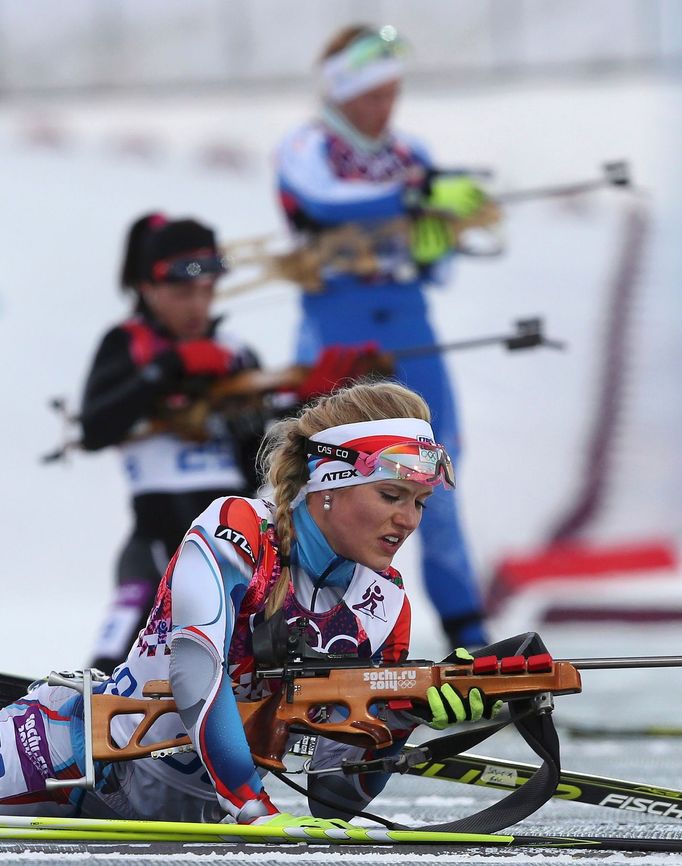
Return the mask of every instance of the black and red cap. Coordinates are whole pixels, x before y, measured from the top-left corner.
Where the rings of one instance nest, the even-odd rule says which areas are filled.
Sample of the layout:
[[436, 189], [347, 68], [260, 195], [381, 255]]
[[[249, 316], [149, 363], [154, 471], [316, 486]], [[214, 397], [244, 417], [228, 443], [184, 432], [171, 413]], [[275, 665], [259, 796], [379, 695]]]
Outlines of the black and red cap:
[[218, 248], [214, 231], [210, 228], [192, 219], [183, 219], [166, 222], [148, 235], [142, 253], [142, 266], [144, 278], [152, 282], [182, 282], [208, 275], [218, 276], [227, 272], [226, 260]]

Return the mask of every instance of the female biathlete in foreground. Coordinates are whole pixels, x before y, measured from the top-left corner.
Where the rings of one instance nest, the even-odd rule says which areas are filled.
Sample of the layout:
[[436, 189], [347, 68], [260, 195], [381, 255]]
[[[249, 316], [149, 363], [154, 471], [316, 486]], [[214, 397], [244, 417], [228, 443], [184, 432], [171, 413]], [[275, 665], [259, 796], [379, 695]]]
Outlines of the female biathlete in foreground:
[[[268, 795], [253, 762], [236, 702], [259, 698], [267, 686], [254, 677], [252, 629], [282, 609], [287, 622], [308, 618], [308, 643], [321, 653], [355, 653], [392, 664], [408, 656], [411, 609], [399, 574], [390, 566], [397, 551], [417, 526], [436, 485], [454, 485], [449, 455], [433, 439], [427, 404], [418, 395], [398, 383], [358, 384], [322, 397], [270, 430], [263, 449], [263, 461], [275, 502], [232, 496], [217, 499], [194, 521], [165, 574], [147, 622], [125, 661], [116, 668], [110, 681], [94, 687], [111, 694], [139, 697], [147, 680], [169, 678], [179, 714], [166, 714], [154, 725], [154, 738], [166, 739], [186, 730], [197, 752], [156, 760], [150, 758], [102, 766], [96, 791], [45, 790], [45, 777], [65, 778], [82, 775], [82, 699], [70, 689], [39, 684], [23, 698], [0, 712], [0, 755], [5, 774], [0, 775], [0, 813], [62, 815], [251, 823], [311, 821], [280, 813]], [[309, 788], [311, 810], [322, 827], [330, 811], [314, 801], [317, 794], [338, 803], [337, 816], [352, 817], [380, 792], [389, 776], [343, 778], [341, 774], [314, 777]], [[430, 690], [429, 724], [440, 729], [457, 720], [487, 718], [497, 710], [476, 688], [461, 696], [449, 686]], [[341, 757], [359, 757], [363, 750], [319, 738], [312, 767], [337, 766]], [[422, 719], [407, 712], [384, 709], [398, 748]], [[135, 723], [129, 715], [112, 720], [112, 735], [119, 744], [127, 743]]]

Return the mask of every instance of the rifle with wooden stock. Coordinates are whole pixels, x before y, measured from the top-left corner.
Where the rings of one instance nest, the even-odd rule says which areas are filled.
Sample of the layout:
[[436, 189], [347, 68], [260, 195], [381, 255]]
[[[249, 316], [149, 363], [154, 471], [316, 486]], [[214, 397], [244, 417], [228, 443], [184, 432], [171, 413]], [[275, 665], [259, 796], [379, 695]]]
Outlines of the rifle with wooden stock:
[[[291, 632], [285, 661], [275, 666], [258, 666], [255, 673], [256, 679], [273, 681], [273, 691], [258, 700], [237, 702], [255, 763], [270, 770], [284, 771], [283, 759], [290, 733], [313, 734], [360, 747], [382, 749], [394, 743], [388, 725], [369, 708], [380, 703], [394, 703], [397, 708], [426, 706], [428, 687], [449, 684], [463, 696], [478, 687], [488, 701], [529, 701], [537, 715], [552, 712], [552, 696], [579, 693], [582, 689], [580, 670], [682, 666], [681, 656], [617, 658], [553, 659], [549, 653], [475, 656], [471, 662], [412, 660], [386, 665], [348, 655], [320, 654], [305, 644], [305, 622], [297, 623], [298, 632]], [[149, 757], [160, 758], [175, 752], [193, 750], [188, 736], [152, 743], [142, 743], [158, 717], [177, 710], [169, 681], [156, 679], [145, 684], [142, 698], [92, 693], [92, 671], [73, 674], [53, 673], [48, 678], [48, 684], [72, 687], [83, 694], [86, 712], [90, 717], [90, 745], [86, 728], [86, 750], [93, 760], [118, 761]], [[128, 743], [120, 746], [112, 738], [110, 727], [113, 717], [130, 714], [142, 716]], [[344, 707], [349, 716], [341, 721], [325, 721], [325, 708]], [[17, 679], [13, 692], [25, 691], [29, 682]], [[7, 689], [12, 678], [5, 677]]]
[[[273, 667], [256, 667], [256, 679], [272, 682], [272, 692], [259, 700], [237, 702], [255, 764], [273, 771], [285, 771], [283, 760], [290, 733], [314, 734], [363, 748], [382, 749], [393, 744], [393, 736], [385, 721], [370, 709], [375, 704], [394, 704], [396, 708], [427, 706], [427, 689], [449, 683], [464, 696], [477, 687], [488, 701], [530, 701], [536, 713], [552, 712], [552, 696], [581, 692], [580, 672], [570, 661], [554, 661], [547, 652], [499, 658], [493, 655], [475, 658], [471, 662], [411, 660], [385, 666], [357, 656], [320, 654], [309, 648], [305, 641], [306, 622], [302, 620], [290, 635], [285, 661]], [[73, 687], [84, 695], [86, 724], [85, 737], [86, 766], [96, 761], [120, 761], [152, 756], [157, 758], [193, 749], [187, 735], [156, 743], [142, 742], [160, 715], [177, 711], [168, 680], [149, 681], [143, 688], [143, 699], [93, 693], [85, 670], [83, 679], [53, 672], [48, 679], [49, 684]], [[128, 714], [142, 716], [127, 744], [119, 745], [112, 739], [111, 719]], [[337, 721], [326, 721], [327, 711], [336, 706], [346, 709], [348, 718]], [[81, 780], [68, 780], [65, 784], [86, 786], [86, 779], [93, 775], [87, 773]]]
[[[227, 297], [242, 293], [271, 281], [280, 280], [296, 283], [304, 292], [315, 294], [323, 291], [323, 273], [325, 269], [350, 273], [360, 277], [371, 277], [379, 272], [382, 250], [386, 245], [399, 243], [409, 245], [414, 219], [409, 214], [370, 224], [348, 223], [307, 233], [303, 241], [292, 248], [280, 250], [281, 241], [274, 233], [226, 242], [220, 246], [230, 272], [247, 266], [259, 268], [256, 275], [239, 283], [218, 291], [218, 296]], [[459, 217], [450, 212], [429, 208], [421, 212], [439, 218], [451, 233], [453, 251], [468, 253], [464, 238], [473, 229], [490, 229], [499, 224], [502, 217], [500, 208], [493, 200], [487, 200], [473, 216], [466, 218]]]
[[[376, 757], [341, 761], [338, 767], [319, 770], [304, 767], [304, 772], [380, 773], [408, 773], [434, 775], [457, 756], [510, 723], [503, 719], [477, 725], [457, 726], [458, 732], [392, 753], [381, 753], [394, 742], [392, 732], [382, 717], [382, 708], [403, 709], [420, 718], [419, 707], [427, 705], [427, 689], [448, 683], [464, 696], [477, 687], [488, 701], [501, 700], [508, 703], [510, 718], [530, 747], [543, 759], [541, 767], [521, 766], [526, 773], [520, 788], [515, 786], [506, 798], [467, 818], [419, 829], [453, 832], [493, 832], [525, 818], [558, 792], [561, 776], [558, 739], [551, 719], [553, 696], [581, 692], [580, 670], [668, 667], [682, 667], [682, 656], [666, 656], [554, 660], [536, 633], [515, 636], [479, 651], [473, 660], [464, 662], [453, 655], [439, 663], [419, 659], [384, 665], [356, 657], [318, 653], [307, 645], [308, 620], [301, 617], [291, 629], [282, 615], [276, 615], [262, 628], [266, 636], [254, 639], [257, 678], [272, 681], [272, 692], [259, 700], [237, 702], [255, 763], [277, 774], [298, 791], [305, 791], [281, 776], [290, 734], [314, 735], [374, 750]], [[83, 695], [85, 775], [79, 779], [46, 779], [47, 789], [72, 787], [91, 788], [96, 784], [95, 761], [112, 762], [148, 757], [161, 758], [194, 749], [187, 735], [160, 742], [143, 743], [159, 716], [177, 711], [168, 680], [147, 682], [141, 699], [92, 692], [99, 673], [88, 670], [74, 674], [50, 674], [49, 684], [72, 687]], [[120, 745], [111, 736], [111, 719], [127, 713], [140, 717], [128, 742]], [[27, 682], [0, 676], [7, 694], [28, 688]], [[346, 708], [347, 718], [327, 715], [330, 708]], [[614, 780], [591, 779], [613, 788]], [[389, 826], [384, 819], [361, 813]]]
[[[228, 241], [221, 245], [229, 270], [256, 268], [254, 276], [218, 291], [222, 297], [234, 296], [272, 281], [280, 280], [294, 283], [306, 293], [317, 293], [323, 290], [323, 272], [328, 269], [370, 278], [379, 272], [382, 249], [389, 243], [400, 243], [409, 247], [415, 219], [421, 216], [435, 217], [441, 220], [452, 238], [452, 251], [460, 254], [476, 256], [500, 255], [504, 245], [494, 234], [503, 219], [503, 207], [534, 200], [574, 197], [607, 188], [633, 189], [629, 165], [625, 160], [603, 163], [599, 177], [582, 181], [509, 191], [487, 197], [478, 211], [468, 218], [462, 218], [446, 210], [420, 205], [405, 215], [373, 223], [346, 223], [305, 233], [295, 246], [273, 233]], [[471, 242], [472, 229], [489, 233], [493, 241], [481, 246]], [[429, 172], [430, 177], [460, 175], [464, 172], [438, 169]]]
[[[269, 770], [285, 771], [283, 760], [290, 733], [314, 734], [363, 748], [383, 749], [393, 744], [393, 735], [385, 722], [369, 708], [377, 704], [395, 704], [397, 708], [427, 706], [427, 689], [448, 683], [463, 695], [478, 687], [488, 701], [531, 700], [539, 713], [552, 711], [552, 696], [576, 693], [582, 688], [579, 670], [570, 661], [556, 661], [546, 652], [528, 656], [484, 656], [465, 663], [458, 660], [439, 663], [418, 659], [385, 665], [352, 655], [321, 654], [309, 648], [305, 640], [306, 621], [301, 620], [290, 634], [286, 660], [275, 667], [257, 667], [255, 678], [272, 682], [272, 691], [259, 700], [238, 701], [238, 707], [255, 763]], [[160, 716], [177, 711], [169, 680], [151, 680], [144, 685], [142, 698], [93, 693], [92, 685], [99, 680], [91, 670], [72, 673], [51, 673], [47, 679], [49, 685], [70, 687], [83, 694], [84, 708], [86, 766], [94, 761], [121, 761], [148, 757], [159, 758], [193, 748], [187, 735], [159, 742], [142, 742]], [[128, 742], [121, 746], [112, 739], [111, 719], [123, 715], [142, 716]], [[3, 680], [6, 697], [14, 699], [28, 689], [29, 681], [5, 676]], [[349, 715], [341, 721], [325, 721], [328, 708], [343, 707]], [[80, 780], [65, 780], [64, 786], [84, 786], [88, 773]], [[49, 787], [62, 787], [62, 783], [50, 779]]]
[[[253, 410], [262, 410], [264, 399], [275, 392], [289, 392], [294, 394], [311, 370], [311, 365], [294, 364], [277, 370], [252, 369], [205, 382], [200, 390], [182, 396], [174, 395], [172, 401], [160, 401], [154, 416], [132, 430], [126, 441], [137, 441], [162, 433], [172, 433], [187, 441], [202, 442], [211, 438], [206, 423], [212, 413], [221, 412], [228, 418]], [[541, 347], [562, 350], [565, 343], [545, 337], [542, 319], [536, 317], [516, 321], [510, 333], [462, 339], [442, 344], [430, 344], [368, 354], [363, 366], [358, 368], [357, 377], [367, 376], [382, 377], [394, 375], [397, 364], [401, 361], [433, 354], [501, 345], [508, 351], [517, 351]], [[68, 414], [63, 400], [55, 399], [49, 404], [61, 417], [65, 427], [65, 442], [58, 449], [43, 456], [42, 462], [53, 462], [64, 457], [69, 450], [80, 447], [80, 442], [69, 438], [66, 432], [68, 425], [78, 422], [78, 418]]]
[[[370, 710], [373, 704], [398, 702], [396, 707], [427, 705], [426, 689], [448, 683], [463, 696], [478, 687], [488, 701], [528, 701], [537, 715], [552, 713], [552, 696], [579, 693], [582, 689], [580, 670], [682, 667], [682, 656], [563, 659], [554, 659], [547, 651], [529, 654], [475, 656], [471, 662], [412, 660], [386, 665], [348, 655], [321, 654], [310, 648], [305, 641], [306, 620], [300, 620], [279, 643], [285, 654], [285, 660], [274, 665], [270, 663], [283, 652], [255, 650], [265, 664], [257, 665], [255, 677], [273, 682], [272, 692], [258, 700], [237, 702], [255, 763], [271, 770], [284, 770], [283, 758], [290, 733], [313, 734], [364, 748], [382, 749], [394, 743], [391, 732], [381, 717]], [[147, 681], [141, 698], [92, 693], [92, 671], [75, 674], [49, 674], [48, 683], [71, 687], [82, 693], [91, 721], [89, 748], [86, 729], [86, 749], [94, 760], [119, 761], [151, 756], [159, 758], [171, 753], [193, 749], [187, 735], [170, 740], [143, 744], [144, 738], [160, 715], [177, 711], [168, 680]], [[120, 746], [111, 737], [110, 722], [117, 715], [135, 714], [142, 717], [128, 743]], [[348, 718], [334, 722], [324, 720], [325, 708], [344, 707]], [[18, 692], [28, 687], [28, 681], [5, 677], [6, 687]], [[529, 636], [517, 636], [490, 648], [518, 645], [519, 640]]]
[[[543, 332], [543, 324], [540, 318], [516, 320], [514, 331], [508, 334], [494, 335], [464, 339], [442, 344], [429, 344], [388, 351], [379, 350], [368, 355], [364, 366], [358, 371], [357, 379], [366, 376], [392, 376], [395, 372], [396, 366], [400, 361], [423, 356], [501, 344], [510, 351], [541, 347], [564, 349], [562, 342], [546, 338]], [[207, 390], [208, 401], [214, 405], [227, 398], [247, 398], [279, 391], [296, 391], [312, 369], [312, 365], [296, 364], [277, 370], [247, 370], [218, 380], [211, 384]]]

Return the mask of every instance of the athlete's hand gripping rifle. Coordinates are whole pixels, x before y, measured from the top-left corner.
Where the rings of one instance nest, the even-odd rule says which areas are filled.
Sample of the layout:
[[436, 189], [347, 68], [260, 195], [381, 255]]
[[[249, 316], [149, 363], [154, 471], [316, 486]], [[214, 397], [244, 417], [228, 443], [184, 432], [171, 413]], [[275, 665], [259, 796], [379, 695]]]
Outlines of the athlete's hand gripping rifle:
[[[272, 235], [234, 240], [222, 245], [222, 250], [228, 260], [231, 272], [244, 267], [255, 269], [255, 276], [217, 290], [220, 297], [232, 297], [276, 280], [293, 282], [305, 292], [315, 294], [324, 291], [324, 271], [333, 270], [362, 277], [372, 277], [381, 271], [382, 248], [388, 244], [409, 246], [413, 224], [413, 216], [404, 215], [371, 224], [347, 223], [309, 233], [291, 249], [282, 251], [277, 248], [282, 244]], [[419, 212], [437, 217], [447, 226], [453, 239], [452, 251], [467, 252], [463, 239], [466, 233], [474, 229], [487, 229], [495, 226], [501, 221], [501, 211], [493, 200], [486, 200], [474, 216], [463, 218], [441, 209], [423, 207]], [[409, 278], [414, 279], [418, 270], [407, 263]]]
[[[551, 696], [581, 692], [580, 674], [570, 662], [555, 662], [547, 652], [527, 657], [522, 655], [503, 658], [492, 656], [480, 657], [464, 664], [460, 661], [436, 663], [425, 660], [410, 660], [390, 665], [380, 665], [352, 656], [331, 656], [318, 653], [308, 647], [305, 641], [306, 619], [300, 619], [288, 638], [289, 650], [285, 663], [279, 666], [258, 668], [257, 677], [278, 681], [281, 687], [271, 697], [259, 702], [239, 704], [240, 713], [255, 762], [268, 769], [285, 770], [282, 760], [290, 732], [313, 733], [363, 748], [385, 748], [393, 743], [392, 732], [373, 708], [379, 703], [395, 709], [416, 709], [427, 706], [427, 689], [448, 683], [464, 697], [477, 687], [488, 702], [538, 698], [538, 711], [552, 708]], [[347, 718], [336, 721], [327, 721], [328, 709], [339, 706], [347, 712]]]
[[[276, 392], [291, 392], [294, 402], [296, 391], [312, 370], [311, 366], [296, 364], [277, 370], [247, 370], [221, 378], [207, 385], [204, 393], [186, 406], [167, 407], [159, 417], [152, 420], [137, 432], [136, 438], [145, 438], [156, 433], [169, 432], [189, 441], [204, 441], [209, 438], [207, 422], [212, 413], [219, 412], [229, 419], [231, 415], [257, 409], [259, 399], [265, 416], [275, 414], [262, 404], [267, 396]], [[381, 377], [394, 375], [396, 366], [403, 360], [447, 352], [501, 345], [511, 352], [539, 347], [563, 350], [564, 343], [546, 337], [543, 332], [543, 321], [539, 318], [516, 320], [511, 333], [470, 338], [443, 344], [432, 344], [368, 353], [365, 359], [359, 359], [356, 377], [368, 376]]]
[[[361, 367], [357, 375], [393, 376], [397, 365], [403, 360], [443, 353], [499, 345], [511, 352], [541, 347], [563, 350], [563, 342], [545, 337], [543, 320], [537, 317], [517, 320], [509, 333], [489, 335], [458, 340], [447, 343], [421, 345], [368, 353], [365, 359], [358, 362]], [[251, 369], [223, 377], [208, 384], [203, 394], [192, 404], [191, 411], [198, 416], [197, 408], [201, 403], [204, 414], [225, 407], [226, 401], [248, 399], [276, 392], [290, 391], [295, 392], [312, 370], [312, 365], [294, 364], [278, 370]], [[154, 432], [173, 432], [179, 434], [195, 427], [200, 418], [190, 417], [186, 408], [182, 407], [174, 411], [168, 407], [163, 417], [156, 419]], [[182, 427], [178, 422], [182, 418]]]

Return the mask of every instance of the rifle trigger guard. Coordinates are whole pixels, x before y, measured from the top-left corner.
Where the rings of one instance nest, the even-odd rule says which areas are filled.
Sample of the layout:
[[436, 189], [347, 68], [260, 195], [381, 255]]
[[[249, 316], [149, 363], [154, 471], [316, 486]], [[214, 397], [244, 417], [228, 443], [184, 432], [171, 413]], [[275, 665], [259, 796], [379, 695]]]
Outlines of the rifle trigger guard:
[[552, 713], [554, 706], [554, 700], [552, 692], [546, 691], [533, 696], [530, 701], [534, 712], [538, 715], [544, 715]]

